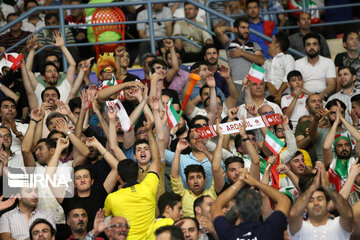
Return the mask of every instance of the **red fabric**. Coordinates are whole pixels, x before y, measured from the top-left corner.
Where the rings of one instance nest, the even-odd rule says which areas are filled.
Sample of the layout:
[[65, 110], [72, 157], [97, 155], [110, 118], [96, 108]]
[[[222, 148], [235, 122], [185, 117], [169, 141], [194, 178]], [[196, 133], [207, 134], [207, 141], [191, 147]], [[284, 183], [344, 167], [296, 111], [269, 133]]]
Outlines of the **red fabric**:
[[[263, 26], [264, 34], [269, 37], [272, 37], [272, 33], [274, 28], [275, 28], [275, 23], [271, 21], [263, 21]], [[266, 44], [268, 45], [271, 43], [267, 41], [266, 40]]]
[[83, 23], [85, 24], [86, 23], [85, 18], [85, 16], [81, 16], [83, 17], [79, 20], [77, 21], [75, 21], [72, 15], [67, 15], [69, 16], [65, 17], [65, 20], [70, 23], [74, 23], [78, 24]]

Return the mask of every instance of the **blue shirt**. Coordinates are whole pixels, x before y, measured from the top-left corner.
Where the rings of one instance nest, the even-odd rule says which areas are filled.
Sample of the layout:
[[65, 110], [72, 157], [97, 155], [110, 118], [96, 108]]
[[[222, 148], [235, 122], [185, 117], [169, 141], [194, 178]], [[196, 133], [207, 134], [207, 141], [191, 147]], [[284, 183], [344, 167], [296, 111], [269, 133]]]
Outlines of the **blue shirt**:
[[[201, 163], [195, 156], [194, 156], [192, 152], [189, 154], [181, 154], [180, 158], [179, 175], [181, 178], [183, 185], [187, 190], [188, 188], [186, 181], [186, 177], [184, 171], [186, 167], [187, 166], [193, 164], [201, 165], [204, 167], [206, 178], [206, 182], [205, 189], [209, 189], [211, 186], [213, 180], [212, 167], [210, 160], [207, 158], [203, 159]], [[167, 166], [171, 166], [175, 153], [166, 149], [165, 152], [165, 156], [166, 164]]]
[[[252, 33], [250, 33], [249, 37], [249, 41], [252, 42], [257, 42], [260, 46], [262, 50], [263, 54], [266, 59], [270, 59], [270, 57], [268, 54], [268, 47], [266, 44], [265, 40], [259, 37]], [[252, 22], [250, 22], [250, 28], [264, 34], [264, 23], [262, 19], [260, 22], [256, 24]], [[274, 36], [278, 32], [276, 27], [275, 25], [273, 30], [272, 31], [272, 35], [270, 36]]]
[[[224, 94], [226, 98], [228, 98], [230, 94], [229, 95], [228, 85], [225, 79], [216, 71], [214, 74], [215, 81], [216, 83], [216, 87], [220, 89], [221, 89], [221, 90]], [[218, 70], [220, 70], [219, 67]]]
[[[194, 86], [194, 88], [190, 96], [190, 99], [188, 100], [192, 100], [197, 97], [200, 93], [200, 87], [196, 86]], [[221, 90], [220, 88], [216, 87], [216, 91], [217, 95], [218, 96], [220, 97], [222, 102], [225, 102], [226, 98], [224, 94]], [[200, 102], [197, 106], [197, 107], [202, 108], [203, 108], [203, 104]]]

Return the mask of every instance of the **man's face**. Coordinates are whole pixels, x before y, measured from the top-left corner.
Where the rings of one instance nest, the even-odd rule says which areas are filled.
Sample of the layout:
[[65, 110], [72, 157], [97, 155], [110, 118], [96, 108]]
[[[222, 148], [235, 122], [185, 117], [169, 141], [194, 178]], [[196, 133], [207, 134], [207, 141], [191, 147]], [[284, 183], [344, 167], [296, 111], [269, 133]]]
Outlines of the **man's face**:
[[127, 239], [127, 234], [128, 236], [130, 226], [129, 226], [127, 220], [122, 217], [113, 217], [111, 220], [110, 225], [106, 231], [106, 233], [110, 240], [123, 240]]
[[[167, 105], [170, 100], [170, 97], [167, 95], [162, 95], [161, 98], [162, 103], [165, 107]], [[178, 111], [180, 111], [180, 105], [176, 103], [177, 104], [172, 103], [172, 106], [173, 104], [175, 110]]]
[[44, 81], [46, 82], [48, 86], [56, 86], [59, 78], [59, 75], [57, 70], [54, 66], [50, 65], [47, 65], [45, 71]]
[[306, 53], [309, 58], [314, 58], [318, 56], [320, 52], [320, 46], [318, 40], [315, 38], [310, 38], [305, 41], [305, 49]]
[[80, 107], [76, 107], [75, 109], [74, 107], [73, 114], [78, 118], [79, 117], [81, 110], [81, 108]]
[[37, 160], [39, 164], [43, 165], [47, 164], [48, 160], [50, 160], [50, 159], [52, 155], [52, 151], [47, 147], [45, 142], [40, 142], [36, 147], [35, 153], [36, 157]]
[[[59, 23], [57, 19], [55, 18], [57, 17], [53, 17], [47, 20], [45, 20], [45, 25], [48, 26], [55, 26], [59, 25]], [[53, 29], [49, 29], [50, 32], [55, 32], [53, 31], [59, 30], [55, 28]]]
[[130, 60], [130, 56], [128, 52], [126, 50], [121, 58], [120, 62], [120, 66], [126, 68], [129, 66]]
[[34, 226], [31, 232], [31, 233], [33, 240], [55, 240], [55, 236], [56, 235], [52, 236], [50, 227], [47, 224], [43, 223], [39, 223]]
[[143, 139], [148, 140], [148, 137], [147, 132], [145, 128], [146, 127], [139, 127], [136, 131], [135, 136], [137, 141], [138, 140]]
[[116, 71], [116, 70], [113, 66], [109, 65], [104, 68], [103, 68], [99, 77], [100, 81], [110, 80], [112, 79], [112, 75], [115, 75]]
[[81, 208], [76, 208], [78, 209], [74, 209], [69, 212], [69, 216], [67, 219], [67, 223], [70, 227], [72, 232], [79, 233], [84, 233], [86, 230], [87, 225], [88, 221], [88, 217], [86, 212], [85, 209]]
[[8, 120], [13, 120], [16, 116], [17, 115], [16, 106], [13, 102], [6, 100], [2, 102], [0, 110], [1, 112], [1, 117]]
[[280, 139], [284, 139], [285, 137], [285, 131], [282, 124], [280, 124], [276, 126], [277, 127], [273, 129], [275, 129], [275, 133], [276, 137]]
[[306, 209], [308, 213], [310, 218], [314, 218], [319, 219], [319, 217], [321, 217], [326, 218], [328, 213], [327, 208], [327, 203], [325, 195], [322, 191], [315, 191], [311, 197], [309, 202], [306, 207]]
[[335, 146], [335, 152], [337, 156], [341, 159], [349, 159], [351, 155], [351, 144], [348, 140], [344, 139], [339, 139], [341, 140], [338, 140]]
[[242, 163], [238, 162], [232, 162], [234, 163], [230, 163], [227, 168], [225, 173], [227, 178], [231, 184], [235, 182], [239, 179], [241, 169], [244, 167]]
[[[20, 22], [14, 25], [9, 29], [12, 31], [17, 31], [21, 30], [22, 25], [22, 21], [20, 21]], [[9, 17], [7, 22], [9, 23], [13, 21], [19, 17], [17, 16], [11, 16]]]
[[56, 130], [56, 128], [55, 123], [57, 119], [61, 119], [58, 117], [55, 117], [51, 118], [48, 122], [48, 123], [47, 127], [49, 131]]
[[204, 59], [207, 64], [210, 65], [216, 65], [218, 62], [219, 55], [217, 49], [215, 48], [208, 48], [205, 53]]
[[49, 56], [45, 58], [45, 63], [47, 63], [51, 62], [56, 65], [56, 66], [59, 70], [60, 66], [60, 62], [58, 58], [56, 57], [58, 56], [55, 56], [51, 55], [53, 56]]
[[156, 63], [155, 63], [153, 67], [155, 70], [155, 72], [159, 74], [161, 80], [164, 80], [166, 76], [167, 68], [164, 66], [160, 64]]
[[[332, 125], [334, 124], [336, 117], [336, 111], [338, 107], [336, 106], [331, 106], [329, 110], [329, 112], [328, 117], [331, 124]], [[340, 112], [343, 117], [345, 117], [345, 111], [341, 106], [340, 108]], [[340, 121], [339, 126], [342, 124]]]
[[201, 96], [201, 102], [204, 103], [204, 102], [210, 95], [210, 89], [211, 88], [207, 87], [203, 89], [200, 98]]
[[12, 136], [10, 130], [9, 130], [5, 128], [0, 128], [0, 138], [2, 138], [2, 143], [5, 147], [5, 150], [10, 150], [10, 148], [12, 144]]
[[59, 97], [56, 91], [52, 89], [49, 89], [44, 92], [44, 96], [43, 101], [50, 104], [54, 107], [56, 106], [56, 102], [55, 104], [56, 99], [59, 99]]
[[354, 109], [356, 114], [359, 119], [360, 117], [360, 104], [359, 106], [356, 102], [352, 101], [351, 104], [352, 102], [352, 109]]
[[198, 8], [197, 10], [195, 6], [191, 4], [188, 4], [184, 6], [184, 13], [186, 18], [192, 20], [196, 19], [198, 12]]
[[142, 91], [142, 90], [135, 86], [131, 86], [127, 87], [123, 89], [124, 91], [124, 96], [126, 100], [132, 102], [137, 101], [136, 95], [135, 95], [138, 90]]
[[289, 163], [290, 170], [294, 173], [299, 176], [303, 174], [304, 174], [306, 165], [305, 166], [304, 158], [303, 154], [300, 154], [295, 157], [292, 158]]
[[273, 114], [275, 113], [274, 109], [270, 106], [268, 105], [264, 105], [259, 109], [259, 113], [261, 116]]
[[22, 204], [28, 208], [34, 208], [37, 206], [39, 194], [38, 196], [38, 189], [33, 187], [29, 187], [27, 188], [22, 188], [21, 191], [21, 196], [20, 200]]
[[315, 115], [317, 110], [321, 109], [323, 105], [322, 100], [320, 96], [316, 94], [314, 94], [309, 96], [308, 103], [306, 106], [306, 107], [310, 114]]
[[[144, 71], [146, 74], [150, 72], [149, 63], [154, 60], [156, 59], [152, 57], [147, 57], [144, 62], [143, 66], [142, 66]], [[155, 5], [154, 3], [153, 6]]]
[[171, 219], [175, 221], [179, 220], [183, 215], [182, 207], [182, 203], [181, 201], [179, 202], [175, 205], [174, 206], [172, 209], [170, 206], [170, 210], [171, 209], [169, 214]]
[[303, 78], [302, 80], [302, 76], [293, 76], [295, 77], [291, 77], [289, 81], [290, 88], [293, 90], [297, 88], [302, 88], [304, 83]]
[[250, 91], [252, 96], [257, 97], [264, 97], [265, 91], [265, 84], [263, 80], [262, 83], [258, 84], [253, 82], [250, 83]]
[[238, 28], [234, 28], [235, 35], [236, 33], [239, 39], [247, 41], [249, 37], [250, 30], [250, 26], [249, 23], [245, 22], [240, 22], [239, 26]]
[[200, 206], [201, 212], [201, 216], [204, 216], [209, 218], [210, 219], [211, 219], [210, 210], [211, 207], [214, 202], [214, 199], [210, 197], [205, 197], [201, 205]]
[[252, 2], [247, 5], [247, 12], [249, 16], [250, 19], [254, 19], [259, 17], [260, 10], [259, 6], [256, 2]]
[[158, 12], [162, 10], [164, 6], [164, 4], [158, 3], [156, 4], [152, 4], [152, 8], [154, 12]]
[[90, 172], [89, 171], [85, 169], [83, 169], [76, 171], [74, 174], [74, 183], [76, 188], [78, 192], [88, 191], [93, 183], [93, 181], [91, 178]]
[[187, 183], [190, 190], [196, 195], [198, 195], [202, 193], [204, 189], [206, 181], [202, 173], [200, 172], [190, 172], [188, 175], [187, 179]]
[[357, 51], [359, 47], [359, 35], [354, 32], [352, 33], [350, 33], [347, 38], [346, 42], [344, 43], [344, 47], [349, 51]]
[[198, 240], [200, 236], [200, 232], [198, 230], [196, 226], [196, 223], [191, 219], [184, 219], [184, 222], [181, 227], [182, 231], [183, 231], [184, 237], [187, 240]]
[[[251, 142], [255, 148], [258, 153], [258, 146], [255, 136], [252, 134], [248, 134], [248, 136]], [[241, 147], [243, 150], [243, 154], [248, 154], [247, 148], [246, 146], [246, 142], [242, 141], [241, 143]]]
[[149, 145], [145, 143], [140, 144], [136, 145], [134, 157], [136, 161], [137, 159], [138, 164], [142, 166], [149, 164], [151, 158], [151, 154]]
[[339, 74], [340, 82], [341, 86], [343, 89], [351, 87], [353, 85], [353, 81], [356, 79], [356, 75], [353, 76], [350, 71], [350, 70], [346, 68], [341, 70], [340, 69]]
[[300, 16], [300, 18], [298, 22], [298, 24], [300, 28], [300, 29], [305, 30], [306, 30], [310, 29], [311, 23], [311, 18], [309, 14], [307, 13], [302, 13]]
[[275, 56], [276, 52], [276, 50], [279, 46], [279, 44], [276, 40], [275, 36], [271, 37], [273, 38], [273, 40], [268, 46], [268, 54], [271, 56]]
[[[81, 9], [71, 9], [70, 12], [72, 16], [76, 18], [82, 16], [83, 14], [83, 10]], [[81, 4], [81, 1], [74, 1], [70, 3], [72, 4], [70, 5], [76, 5]]]
[[210, 74], [210, 72], [207, 65], [200, 65], [199, 69], [200, 69], [199, 75], [200, 75], [202, 79], [206, 79], [206, 76], [209, 72]]

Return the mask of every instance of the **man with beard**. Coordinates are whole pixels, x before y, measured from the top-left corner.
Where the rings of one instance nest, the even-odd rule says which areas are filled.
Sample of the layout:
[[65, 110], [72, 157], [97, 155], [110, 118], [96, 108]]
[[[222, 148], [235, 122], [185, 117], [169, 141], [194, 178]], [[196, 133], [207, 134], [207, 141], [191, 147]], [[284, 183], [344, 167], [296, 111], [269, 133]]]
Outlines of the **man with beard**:
[[[350, 124], [344, 119], [344, 104], [338, 100], [334, 99], [333, 102], [337, 101], [337, 105], [332, 105], [330, 108], [329, 119], [332, 125], [328, 132], [324, 141], [323, 148], [323, 160], [325, 168], [329, 168], [329, 174], [330, 180], [335, 186], [338, 192], [344, 184], [349, 174], [351, 166], [355, 161], [355, 158], [351, 156], [352, 149], [354, 141], [350, 136], [349, 132], [345, 131], [341, 125], [344, 125], [356, 139], [358, 145], [359, 138], [359, 134], [357, 130]], [[356, 151], [358, 151], [358, 147], [356, 144]]]
[[319, 55], [321, 46], [321, 39], [319, 35], [315, 33], [308, 33], [303, 37], [303, 41], [306, 53], [307, 56], [304, 57], [295, 61], [295, 69], [301, 72], [304, 82], [304, 88], [308, 91], [312, 93], [320, 93], [322, 98], [326, 97], [326, 98], [336, 91], [336, 77], [335, 66], [331, 59], [323, 57]]
[[[216, 36], [225, 48], [227, 55], [232, 78], [234, 82], [237, 86], [239, 94], [238, 104], [244, 102], [244, 92], [240, 90], [242, 90], [242, 81], [249, 71], [253, 63], [260, 65], [264, 65], [264, 57], [259, 44], [249, 41], [250, 26], [248, 18], [240, 17], [235, 20], [233, 27], [222, 26], [215, 29]], [[233, 32], [236, 36], [236, 40], [231, 40], [226, 34], [226, 32]]]
[[35, 220], [30, 227], [29, 231], [30, 233], [30, 240], [55, 240], [55, 235], [56, 231], [54, 227], [45, 219], [41, 218], [39, 218]]
[[[105, 233], [108, 239], [111, 240], [126, 240], [130, 227], [130, 226], [126, 218], [122, 217], [110, 216], [106, 218], [110, 223], [109, 224], [105, 230]], [[109, 220], [108, 219], [109, 217], [111, 219]]]
[[[348, 110], [352, 109], [351, 97], [360, 93], [359, 89], [355, 88], [354, 83], [357, 77], [355, 69], [349, 66], [344, 66], [346, 67], [342, 67], [338, 68], [338, 75], [340, 80], [341, 90], [338, 92], [334, 94], [329, 97], [328, 101], [330, 101], [334, 99], [338, 99], [345, 103], [345, 104]], [[353, 123], [352, 118], [353, 117], [349, 115], [349, 111], [346, 111], [345, 116], [345, 118], [348, 122]], [[358, 118], [356, 117], [355, 117], [353, 113], [354, 118]]]
[[71, 236], [67, 240], [85, 239], [100, 240], [105, 240], [102, 238], [97, 236], [105, 230], [106, 226], [104, 223], [105, 217], [105, 210], [101, 209], [98, 210], [94, 221], [94, 226], [91, 231], [87, 232], [88, 216], [86, 210], [79, 205], [73, 205], [70, 211], [67, 216], [67, 224], [71, 230]]
[[50, 211], [40, 210], [37, 205], [39, 196], [37, 188], [24, 187], [20, 189], [19, 198], [19, 203], [17, 207], [10, 211], [2, 215], [0, 219], [0, 239], [29, 239], [29, 228], [32, 223], [38, 218], [44, 218], [49, 221], [55, 229], [55, 223], [53, 215]]
[[[318, 170], [316, 175], [311, 184], [306, 191], [303, 192], [292, 206], [288, 218], [288, 232], [292, 240], [332, 239], [337, 240], [349, 239], [350, 235], [353, 230], [353, 214], [350, 206], [348, 203], [334, 188], [330, 187], [328, 175], [323, 165]], [[328, 204], [331, 199], [340, 216], [333, 219], [329, 218]], [[308, 214], [308, 219], [303, 221], [303, 214], [305, 210]]]

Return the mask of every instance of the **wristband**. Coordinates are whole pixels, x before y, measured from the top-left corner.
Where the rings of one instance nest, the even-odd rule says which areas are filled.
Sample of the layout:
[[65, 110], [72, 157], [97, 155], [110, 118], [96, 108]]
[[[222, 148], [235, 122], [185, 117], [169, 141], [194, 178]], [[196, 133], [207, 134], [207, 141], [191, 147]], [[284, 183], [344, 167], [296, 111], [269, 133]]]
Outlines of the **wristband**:
[[40, 120], [36, 120], [32, 118], [31, 117], [30, 121], [34, 121], [36, 124], [40, 122]]
[[69, 136], [72, 132], [70, 129], [66, 134], [66, 136]]
[[103, 159], [105, 155], [108, 151], [107, 149], [102, 155]]
[[244, 142], [250, 140], [250, 139], [251, 138], [247, 137], [241, 140]]

